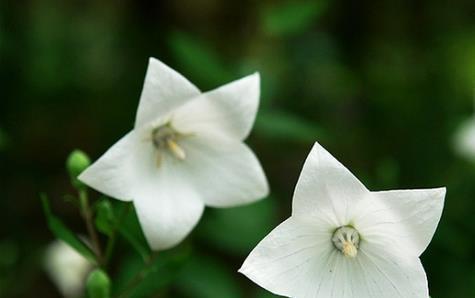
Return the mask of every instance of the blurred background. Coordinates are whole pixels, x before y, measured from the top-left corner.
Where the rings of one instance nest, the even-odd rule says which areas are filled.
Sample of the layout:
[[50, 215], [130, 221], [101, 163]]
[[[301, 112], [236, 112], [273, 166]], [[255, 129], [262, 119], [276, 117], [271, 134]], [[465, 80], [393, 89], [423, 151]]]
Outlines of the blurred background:
[[[181, 73], [205, 91], [258, 70], [262, 78], [261, 103], [254, 130], [248, 142], [262, 162], [271, 184], [271, 195], [265, 200], [249, 206], [221, 210], [208, 208], [198, 226], [182, 245], [159, 256], [161, 264], [134, 293], [135, 297], [261, 298], [273, 297], [236, 272], [247, 254], [273, 227], [289, 216], [293, 189], [304, 161], [314, 141], [318, 140], [372, 190], [447, 186], [448, 190], [443, 217], [433, 241], [422, 257], [428, 276], [432, 297], [475, 297], [475, 128], [474, 119], [475, 57], [475, 2], [467, 0], [453, 1], [251, 1], [186, 0], [178, 1], [66, 1], [52, 0], [1, 1], [0, 8], [0, 297], [62, 297], [44, 270], [45, 247], [54, 239], [46, 224], [38, 194], [43, 191], [51, 197], [53, 211], [78, 234], [87, 234], [75, 207], [64, 195], [74, 193], [64, 166], [67, 155], [75, 148], [83, 149], [95, 160], [132, 127], [149, 56], [157, 57]], [[113, 260], [112, 279], [116, 286], [129, 278], [142, 262], [140, 255], [127, 241], [120, 240]]]

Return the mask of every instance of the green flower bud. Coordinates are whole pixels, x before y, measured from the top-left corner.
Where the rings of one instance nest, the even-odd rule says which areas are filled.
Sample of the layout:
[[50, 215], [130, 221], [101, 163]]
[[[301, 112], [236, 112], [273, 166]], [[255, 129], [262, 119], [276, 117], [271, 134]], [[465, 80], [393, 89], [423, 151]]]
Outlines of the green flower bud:
[[89, 298], [109, 298], [110, 294], [111, 282], [108, 276], [104, 271], [100, 269], [96, 269], [90, 273], [87, 279], [86, 283], [86, 287], [87, 293]]
[[75, 150], [70, 153], [66, 162], [66, 167], [68, 171], [71, 178], [71, 182], [75, 188], [83, 188], [84, 186], [77, 178], [91, 163], [89, 158], [83, 151], [79, 150]]

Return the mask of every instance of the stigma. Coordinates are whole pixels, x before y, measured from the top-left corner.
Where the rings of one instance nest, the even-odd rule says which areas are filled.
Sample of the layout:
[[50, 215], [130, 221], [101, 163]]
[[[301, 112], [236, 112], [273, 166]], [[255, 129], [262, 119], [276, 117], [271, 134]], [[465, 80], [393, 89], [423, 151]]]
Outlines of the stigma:
[[184, 160], [186, 157], [186, 153], [184, 149], [180, 146], [178, 142], [182, 135], [178, 132], [169, 124], [164, 125], [156, 128], [152, 131], [152, 137], [151, 137], [153, 145], [157, 150], [157, 166], [160, 165], [162, 153], [166, 151], [172, 154], [176, 159], [180, 160]]
[[334, 246], [346, 257], [353, 258], [357, 256], [359, 246], [360, 238], [358, 231], [354, 228], [350, 226], [343, 226], [336, 229], [332, 237], [332, 241]]

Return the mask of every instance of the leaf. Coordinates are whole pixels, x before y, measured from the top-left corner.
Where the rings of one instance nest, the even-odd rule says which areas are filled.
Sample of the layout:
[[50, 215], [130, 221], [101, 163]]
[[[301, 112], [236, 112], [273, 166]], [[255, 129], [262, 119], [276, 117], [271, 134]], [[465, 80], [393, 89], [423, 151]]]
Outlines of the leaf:
[[222, 263], [210, 257], [201, 255], [194, 255], [193, 257], [186, 265], [179, 276], [177, 276], [175, 284], [178, 291], [183, 294], [179, 297], [206, 298], [220, 298], [224, 297], [229, 298], [236, 298], [245, 297], [241, 291], [235, 275], [237, 274], [236, 270], [231, 269], [228, 264]]
[[48, 198], [44, 193], [40, 195], [43, 207], [44, 213], [46, 217], [49, 228], [54, 235], [59, 239], [70, 245], [73, 248], [79, 253], [94, 264], [98, 264], [95, 255], [92, 250], [71, 231], [60, 219], [53, 215], [51, 210]]
[[268, 198], [261, 201], [248, 205], [239, 207], [213, 210], [209, 210], [209, 212], [197, 229], [197, 234], [208, 243], [210, 243], [219, 248], [232, 254], [244, 256], [275, 226], [276, 219], [276, 202], [272, 198]]
[[327, 4], [326, 0], [319, 0], [317, 1], [288, 1], [278, 5], [267, 8], [264, 12], [262, 19], [263, 31], [270, 35], [288, 35], [301, 32], [307, 29], [325, 10]]
[[114, 230], [123, 237], [142, 258], [144, 260], [148, 258], [150, 254], [150, 250], [143, 234], [139, 223], [131, 203], [116, 202], [112, 203], [108, 198], [101, 198], [95, 206], [96, 214], [95, 225], [100, 232], [110, 237]]
[[113, 212], [116, 214], [123, 214], [125, 211], [125, 215], [123, 219], [117, 218], [120, 222], [117, 226], [119, 232], [134, 249], [141, 256], [143, 260], [147, 259], [150, 255], [151, 251], [146, 240], [144, 236], [139, 222], [131, 203], [120, 203], [116, 204], [116, 211]]
[[265, 290], [256, 286], [257, 289], [255, 294], [254, 297], [257, 298], [275, 298], [282, 297], [272, 294], [272, 293]]
[[182, 32], [176, 32], [171, 35], [169, 42], [174, 57], [183, 68], [184, 73], [192, 77], [207, 87], [213, 87], [232, 80], [234, 76], [220, 60], [216, 51], [211, 48], [203, 42]]
[[189, 246], [181, 245], [172, 250], [160, 252], [157, 259], [153, 262], [151, 266], [147, 267], [142, 260], [135, 255], [132, 255], [125, 259], [120, 266], [121, 270], [119, 274], [115, 279], [116, 290], [115, 288], [115, 293], [122, 293], [132, 279], [140, 272], [145, 270], [149, 272], [145, 277], [131, 293], [126, 297], [150, 297], [155, 293], [161, 289], [172, 283], [177, 275], [182, 269], [191, 254], [191, 250]]
[[318, 126], [311, 122], [305, 120], [286, 112], [278, 111], [261, 111], [258, 115], [255, 126], [256, 133], [268, 138], [286, 141], [305, 142], [314, 142], [317, 138], [321, 139], [324, 134], [322, 130]]
[[109, 200], [105, 199], [101, 199], [95, 204], [96, 216], [95, 220], [95, 224], [98, 230], [106, 235], [110, 236], [114, 227], [116, 223], [116, 219], [114, 215], [114, 211], [111, 204]]

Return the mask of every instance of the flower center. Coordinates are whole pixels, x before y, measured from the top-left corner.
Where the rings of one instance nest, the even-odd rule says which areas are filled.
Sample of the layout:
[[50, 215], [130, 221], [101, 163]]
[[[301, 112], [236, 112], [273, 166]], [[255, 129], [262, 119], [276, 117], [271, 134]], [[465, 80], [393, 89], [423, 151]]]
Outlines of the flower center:
[[172, 128], [170, 124], [166, 124], [156, 128], [152, 132], [152, 140], [154, 147], [158, 150], [157, 165], [159, 165], [161, 160], [161, 154], [163, 151], [167, 151], [171, 153], [174, 157], [180, 160], [184, 160], [186, 158], [186, 154], [183, 148], [178, 145], [178, 140], [183, 136], [173, 128]]
[[357, 230], [350, 226], [342, 226], [337, 229], [334, 233], [332, 237], [332, 241], [334, 245], [344, 256], [352, 258], [356, 257], [358, 250], [360, 238], [359, 234]]

